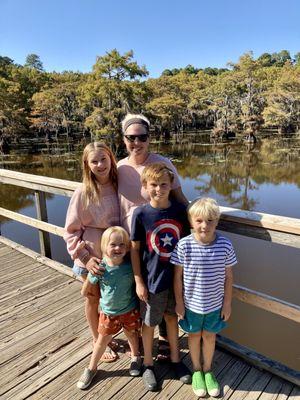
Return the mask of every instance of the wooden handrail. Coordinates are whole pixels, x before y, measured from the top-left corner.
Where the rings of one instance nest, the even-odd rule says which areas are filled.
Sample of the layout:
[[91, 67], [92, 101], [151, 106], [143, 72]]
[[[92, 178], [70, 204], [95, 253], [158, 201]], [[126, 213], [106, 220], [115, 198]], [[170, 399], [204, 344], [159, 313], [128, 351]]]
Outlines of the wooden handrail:
[[[280, 216], [257, 212], [243, 210], [221, 206], [220, 208], [222, 213], [221, 218], [222, 221], [226, 221], [233, 222], [254, 227], [262, 228], [291, 234], [300, 235], [300, 220], [295, 218]], [[13, 185], [29, 188], [35, 190], [41, 190], [49, 193], [60, 194], [70, 197], [72, 196], [74, 190], [80, 186], [80, 183], [72, 181], [46, 177], [42, 176], [18, 172], [10, 170], [0, 169], [0, 182]]]
[[[287, 245], [292, 245], [295, 247], [300, 247], [300, 220], [295, 218], [291, 218], [262, 213], [247, 211], [226, 207], [220, 207], [222, 212], [220, 224], [221, 229], [252, 237], [256, 237], [266, 240], [270, 240]], [[35, 190], [36, 192], [41, 191], [67, 196], [71, 196], [75, 189], [79, 187], [80, 183], [64, 180], [0, 169], [0, 182], [28, 188]], [[242, 301], [297, 322], [300, 322], [300, 306], [289, 303], [276, 298], [238, 285], [234, 285], [234, 297]], [[39, 229], [41, 231], [57, 235], [62, 237], [64, 232], [64, 228], [51, 224], [46, 221], [35, 219], [0, 207], [0, 215]], [[45, 241], [50, 239], [41, 237], [41, 248], [45, 248]], [[42, 209], [38, 208], [38, 214], [43, 215]]]

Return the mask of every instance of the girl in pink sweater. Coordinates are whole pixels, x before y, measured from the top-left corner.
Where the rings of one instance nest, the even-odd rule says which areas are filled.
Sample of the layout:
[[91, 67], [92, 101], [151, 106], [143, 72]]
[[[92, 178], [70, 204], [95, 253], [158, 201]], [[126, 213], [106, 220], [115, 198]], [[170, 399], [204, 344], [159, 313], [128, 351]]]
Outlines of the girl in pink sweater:
[[[99, 263], [102, 257], [100, 247], [100, 242], [103, 231], [111, 226], [120, 225], [119, 216], [119, 206], [117, 192], [117, 171], [116, 162], [113, 153], [104, 143], [95, 142], [87, 145], [84, 150], [82, 158], [83, 180], [82, 186], [76, 189], [71, 199], [67, 213], [64, 238], [66, 242], [68, 251], [71, 257], [74, 261], [73, 271], [82, 281], [86, 280], [89, 271], [95, 274], [99, 273]], [[95, 343], [98, 336], [98, 316], [99, 294], [95, 292], [95, 296], [86, 297], [85, 304], [85, 314]]]

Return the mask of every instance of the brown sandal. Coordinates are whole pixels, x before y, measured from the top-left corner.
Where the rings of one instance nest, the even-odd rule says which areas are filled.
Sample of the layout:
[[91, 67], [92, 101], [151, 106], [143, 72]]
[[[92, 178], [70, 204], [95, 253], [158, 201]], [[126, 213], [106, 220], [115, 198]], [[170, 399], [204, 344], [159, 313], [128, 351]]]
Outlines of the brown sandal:
[[100, 359], [101, 362], [110, 363], [116, 361], [118, 358], [117, 350], [118, 348], [119, 347], [117, 342], [115, 341], [111, 341], [107, 346], [107, 347]]

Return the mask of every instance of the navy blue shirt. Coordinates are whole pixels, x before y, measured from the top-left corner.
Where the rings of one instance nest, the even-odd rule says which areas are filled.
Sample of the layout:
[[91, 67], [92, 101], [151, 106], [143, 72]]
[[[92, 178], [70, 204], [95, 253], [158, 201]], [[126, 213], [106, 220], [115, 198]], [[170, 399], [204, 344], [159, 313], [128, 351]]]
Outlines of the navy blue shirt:
[[173, 271], [174, 267], [170, 263], [171, 254], [180, 238], [190, 234], [190, 229], [185, 206], [178, 203], [172, 202], [169, 208], [163, 209], [154, 208], [149, 204], [143, 205], [135, 209], [132, 220], [131, 233], [131, 240], [141, 242], [140, 253], [142, 277], [150, 293], [159, 293], [173, 286]]

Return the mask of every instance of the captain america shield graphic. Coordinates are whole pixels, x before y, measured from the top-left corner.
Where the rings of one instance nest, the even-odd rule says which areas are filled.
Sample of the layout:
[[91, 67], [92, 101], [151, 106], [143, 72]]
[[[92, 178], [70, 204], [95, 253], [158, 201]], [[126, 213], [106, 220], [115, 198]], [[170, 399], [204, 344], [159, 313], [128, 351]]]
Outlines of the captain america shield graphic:
[[180, 238], [180, 234], [182, 229], [182, 225], [179, 222], [172, 219], [162, 219], [154, 224], [155, 228], [147, 233], [147, 244], [150, 251], [153, 251], [159, 255], [160, 260], [164, 261], [168, 261], [175, 246]]

